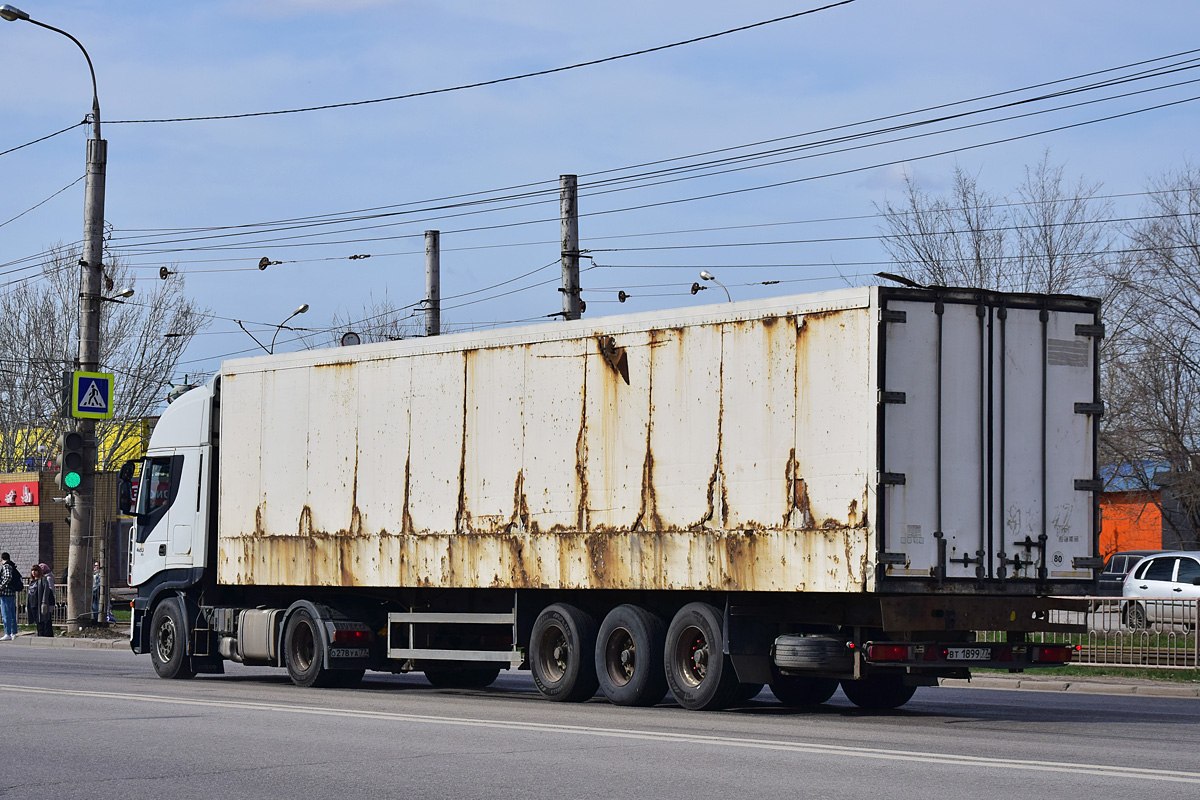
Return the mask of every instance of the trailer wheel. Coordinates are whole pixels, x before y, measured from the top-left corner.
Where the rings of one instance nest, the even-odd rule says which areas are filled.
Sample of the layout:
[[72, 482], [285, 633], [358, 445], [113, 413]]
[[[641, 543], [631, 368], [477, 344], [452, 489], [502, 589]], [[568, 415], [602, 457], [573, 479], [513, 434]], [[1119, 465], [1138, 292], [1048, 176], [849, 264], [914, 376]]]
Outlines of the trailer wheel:
[[725, 707], [731, 701], [738, 686], [736, 674], [729, 658], [724, 652], [721, 612], [710, 604], [696, 602], [686, 605], [676, 614], [668, 630], [665, 651], [665, 671], [670, 688], [680, 706], [692, 710], [715, 710]]
[[884, 674], [857, 681], [844, 679], [840, 684], [845, 695], [854, 705], [867, 709], [880, 710], [897, 708], [908, 702], [915, 693], [916, 687], [905, 685], [901, 676]]
[[190, 668], [186, 650], [187, 633], [183, 615], [178, 599], [168, 598], [159, 603], [152, 615], [150, 649], [153, 666], [159, 676], [166, 679], [189, 679], [195, 676], [196, 672]]
[[530, 643], [530, 665], [533, 678], [540, 693], [548, 700], [570, 702], [582, 702], [593, 696], [599, 686], [595, 669], [596, 623], [590, 614], [574, 606], [563, 603], [549, 605], [540, 613], [533, 626]]
[[307, 610], [299, 609], [288, 619], [285, 636], [285, 658], [288, 674], [295, 685], [303, 687], [324, 687], [336, 684], [336, 672], [325, 668], [323, 664], [323, 648], [321, 636], [315, 620]]
[[496, 679], [500, 672], [500, 667], [468, 667], [456, 665], [452, 662], [443, 666], [426, 668], [424, 674], [429, 683], [436, 688], [471, 689], [481, 689], [491, 685]]
[[735, 689], [731, 701], [732, 704], [739, 704], [744, 703], [758, 696], [764, 687], [763, 683], [739, 683]]
[[609, 701], [617, 705], [646, 707], [654, 705], [663, 699], [669, 688], [662, 668], [665, 638], [665, 624], [659, 616], [639, 606], [625, 604], [615, 608], [605, 617], [596, 640], [595, 657], [595, 668], [601, 691]]
[[838, 689], [838, 680], [831, 678], [787, 675], [777, 674], [770, 684], [771, 691], [782, 704], [789, 707], [802, 707], [822, 704], [829, 700]]

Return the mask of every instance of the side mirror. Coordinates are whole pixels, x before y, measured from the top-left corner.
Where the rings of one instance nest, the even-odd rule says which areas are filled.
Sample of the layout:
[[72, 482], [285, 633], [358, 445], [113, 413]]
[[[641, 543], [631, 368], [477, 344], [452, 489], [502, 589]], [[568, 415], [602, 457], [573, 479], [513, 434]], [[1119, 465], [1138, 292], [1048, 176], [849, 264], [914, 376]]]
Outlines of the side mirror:
[[118, 509], [122, 515], [133, 515], [134, 499], [132, 482], [136, 461], [127, 461], [122, 466], [118, 474]]

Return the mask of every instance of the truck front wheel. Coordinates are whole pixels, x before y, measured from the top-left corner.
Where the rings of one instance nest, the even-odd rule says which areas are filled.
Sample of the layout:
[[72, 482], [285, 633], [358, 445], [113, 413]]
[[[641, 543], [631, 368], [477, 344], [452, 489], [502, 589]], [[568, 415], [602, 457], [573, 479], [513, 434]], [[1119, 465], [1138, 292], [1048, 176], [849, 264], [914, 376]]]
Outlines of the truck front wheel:
[[300, 609], [290, 617], [286, 628], [285, 641], [286, 666], [289, 676], [295, 685], [305, 687], [321, 687], [333, 685], [335, 680], [334, 672], [325, 668], [323, 664], [323, 643], [317, 623], [307, 610]]
[[572, 702], [582, 702], [592, 697], [599, 686], [595, 668], [594, 652], [597, 630], [593, 617], [581, 609], [565, 603], [556, 603], [544, 609], [535, 621], [530, 640], [530, 667], [534, 681], [540, 693], [549, 700]]
[[188, 679], [194, 677], [196, 673], [190, 667], [186, 652], [187, 632], [182, 611], [177, 598], [168, 598], [159, 603], [152, 616], [150, 649], [153, 666], [160, 677], [168, 679]]

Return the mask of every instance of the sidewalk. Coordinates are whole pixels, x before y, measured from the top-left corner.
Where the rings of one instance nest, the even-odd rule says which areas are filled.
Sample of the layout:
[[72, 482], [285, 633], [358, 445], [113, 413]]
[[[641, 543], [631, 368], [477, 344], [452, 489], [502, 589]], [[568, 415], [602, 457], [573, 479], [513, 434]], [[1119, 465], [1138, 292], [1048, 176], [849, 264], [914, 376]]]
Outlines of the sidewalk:
[[0, 648], [11, 645], [22, 646], [58, 647], [73, 648], [112, 649], [128, 649], [130, 646], [128, 636], [106, 638], [72, 637], [59, 636], [49, 637], [38, 637], [32, 631], [19, 633], [16, 639], [10, 642], [0, 642]]

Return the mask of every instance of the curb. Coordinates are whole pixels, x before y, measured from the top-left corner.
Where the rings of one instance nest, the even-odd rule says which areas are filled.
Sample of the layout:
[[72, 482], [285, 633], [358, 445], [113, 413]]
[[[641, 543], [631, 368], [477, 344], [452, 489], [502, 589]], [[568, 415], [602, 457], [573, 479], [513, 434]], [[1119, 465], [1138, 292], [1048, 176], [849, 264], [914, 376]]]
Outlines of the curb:
[[1016, 691], [1062, 692], [1077, 694], [1112, 695], [1130, 695], [1173, 698], [1200, 698], [1200, 686], [1159, 682], [1149, 682], [1138, 684], [1111, 683], [1083, 680], [1070, 681], [1029, 678], [1010, 678], [987, 676], [970, 679], [941, 679], [940, 685], [944, 687]]
[[129, 639], [118, 639], [114, 640], [56, 636], [52, 637], [39, 637], [32, 633], [19, 633], [16, 639], [10, 642], [0, 643], [0, 647], [8, 644], [41, 647], [100, 649], [129, 649]]

